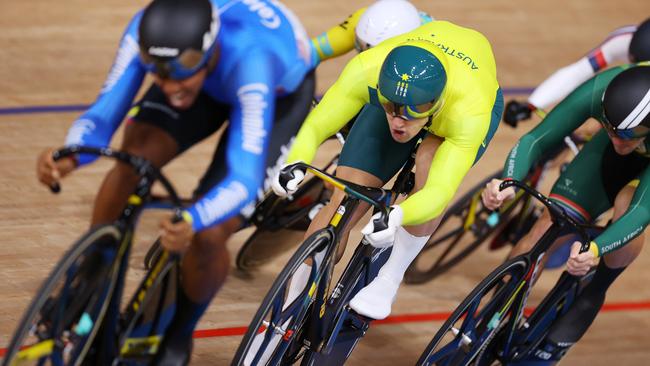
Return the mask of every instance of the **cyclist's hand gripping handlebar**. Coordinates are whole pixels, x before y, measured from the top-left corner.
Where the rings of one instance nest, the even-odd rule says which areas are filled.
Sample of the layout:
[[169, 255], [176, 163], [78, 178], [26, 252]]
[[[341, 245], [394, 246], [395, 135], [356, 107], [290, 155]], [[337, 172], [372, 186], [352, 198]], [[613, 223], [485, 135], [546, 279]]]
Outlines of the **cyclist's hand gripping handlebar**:
[[585, 252], [589, 250], [590, 242], [589, 237], [584, 227], [577, 222], [569, 215], [566, 212], [561, 206], [527, 185], [519, 181], [510, 179], [501, 183], [499, 189], [503, 190], [509, 187], [515, 186], [520, 188], [543, 204], [548, 209], [553, 221], [563, 226], [570, 225], [580, 236], [581, 247], [580, 252]]

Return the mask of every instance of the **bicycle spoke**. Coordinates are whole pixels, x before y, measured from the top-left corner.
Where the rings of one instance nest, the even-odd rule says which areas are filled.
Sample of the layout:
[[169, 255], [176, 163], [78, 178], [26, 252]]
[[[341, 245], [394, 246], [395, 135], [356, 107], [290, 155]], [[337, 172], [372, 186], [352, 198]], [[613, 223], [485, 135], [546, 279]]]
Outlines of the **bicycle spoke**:
[[481, 299], [479, 298], [478, 300], [472, 303], [466, 312], [465, 318], [459, 329], [461, 335], [467, 336], [466, 330], [470, 327], [470, 331], [473, 330], [475, 324], [478, 323], [475, 321], [480, 319], [474, 316], [478, 308]]
[[434, 264], [431, 268], [437, 268], [443, 260], [447, 258], [447, 257], [456, 246], [462, 237], [462, 235], [458, 237], [453, 241], [453, 242], [448, 245], [444, 252], [440, 255], [438, 257]]
[[466, 231], [462, 226], [458, 228], [453, 230], [448, 233], [444, 234], [442, 237], [436, 238], [436, 240], [429, 245], [425, 246], [426, 247], [422, 250], [424, 251], [429, 250], [434, 248], [442, 242], [446, 241], [446, 240], [459, 234], [461, 234], [465, 232]]
[[[441, 356], [437, 359], [441, 360], [446, 357], [445, 361], [440, 365], [442, 366], [449, 365], [454, 358], [458, 349], [463, 346], [463, 340], [461, 336], [440, 349], [441, 350], [437, 352], [431, 356], [439, 355]], [[437, 360], [431, 360], [432, 362]]]

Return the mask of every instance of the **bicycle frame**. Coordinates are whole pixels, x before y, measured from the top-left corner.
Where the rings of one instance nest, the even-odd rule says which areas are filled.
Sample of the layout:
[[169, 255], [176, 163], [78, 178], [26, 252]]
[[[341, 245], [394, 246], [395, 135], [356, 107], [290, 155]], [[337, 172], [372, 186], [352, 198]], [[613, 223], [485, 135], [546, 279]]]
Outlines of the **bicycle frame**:
[[[348, 225], [351, 215], [362, 201], [368, 203], [382, 213], [380, 220], [375, 221], [375, 225], [386, 225], [388, 214], [386, 206], [392, 203], [401, 192], [408, 190], [408, 184], [414, 161], [414, 155], [412, 155], [400, 172], [391, 190], [365, 188], [351, 183], [338, 180], [319, 170], [302, 163], [295, 165], [306, 169], [314, 175], [346, 193], [342, 201], [326, 227], [322, 229], [330, 238], [321, 265], [326, 270], [320, 271], [320, 275], [312, 279], [316, 269], [314, 265], [310, 278], [309, 293], [316, 293], [308, 310], [309, 314], [304, 326], [307, 331], [302, 338], [302, 344], [308, 347], [318, 357], [322, 355], [327, 356], [334, 350], [336, 344], [350, 340], [355, 344], [364, 334], [372, 320], [358, 315], [347, 317], [352, 310], [343, 307], [355, 293], [371, 281], [387, 258], [390, 250], [378, 249], [366, 244], [359, 245], [350, 261], [347, 265], [334, 289], [330, 291], [334, 267], [342, 233]], [[346, 329], [345, 321], [352, 318], [352, 329]], [[372, 198], [360, 192], [365, 190], [376, 197]], [[271, 362], [279, 362], [279, 359], [273, 358]], [[343, 334], [347, 337], [340, 338]]]
[[[565, 274], [552, 293], [546, 296], [538, 310], [533, 315], [524, 330], [518, 332], [530, 292], [536, 280], [544, 255], [561, 236], [575, 232], [579, 235], [582, 243], [581, 252], [588, 251], [591, 236], [587, 231], [591, 226], [579, 224], [572, 218], [559, 206], [526, 185], [513, 180], [502, 182], [501, 189], [511, 186], [517, 186], [530, 195], [542, 202], [549, 210], [553, 221], [551, 225], [530, 251], [513, 258], [509, 261], [524, 261], [528, 269], [523, 278], [512, 285], [516, 290], [509, 295], [503, 307], [494, 313], [491, 308], [486, 314], [480, 314], [476, 319], [481, 319], [485, 316], [491, 317], [488, 323], [488, 332], [476, 343], [482, 347], [486, 340], [494, 336], [498, 330], [504, 332], [501, 339], [502, 343], [501, 354], [503, 358], [523, 356], [521, 352], [512, 352], [515, 348], [529, 338], [525, 336], [527, 329], [532, 327], [531, 331], [540, 331], [533, 322], [542, 320], [544, 316], [543, 311], [549, 310], [547, 304], [553, 303], [553, 297], [562, 296], [562, 291], [577, 285], [581, 278]], [[510, 292], [508, 288], [498, 289], [494, 296], [495, 300], [502, 293]], [[509, 314], [512, 315], [506, 324], [501, 324], [501, 320]], [[484, 350], [478, 350], [477, 355]]]
[[[127, 311], [124, 317], [120, 317], [120, 305], [132, 242], [133, 234], [140, 214], [151, 200], [151, 187], [155, 181], [159, 181], [168, 193], [168, 197], [174, 207], [174, 221], [182, 220], [181, 211], [182, 204], [170, 182], [154, 167], [147, 160], [122, 152], [113, 150], [109, 148], [95, 148], [79, 146], [75, 146], [61, 149], [53, 154], [54, 160], [58, 160], [64, 157], [76, 154], [92, 154], [114, 159], [132, 166], [141, 177], [134, 191], [129, 197], [126, 204], [119, 217], [113, 224], [122, 233], [120, 245], [115, 249], [117, 254], [112, 265], [117, 277], [117, 282], [109, 294], [108, 311], [101, 324], [93, 328], [103, 331], [92, 343], [101, 342], [98, 353], [103, 360], [113, 359], [118, 355], [128, 354], [128, 350], [135, 348], [142, 349], [142, 345], [146, 343], [156, 351], [157, 342], [152, 342], [152, 337], [147, 337], [144, 341], [124, 338], [124, 334], [128, 334], [133, 328], [133, 322], [142, 312], [151, 297], [151, 290], [157, 287], [164, 276], [174, 266], [178, 265], [178, 256], [170, 253], [165, 250], [152, 269], [146, 275], [132, 299], [127, 306]], [[126, 329], [118, 329], [118, 324], [126, 324]], [[118, 349], [115, 349], [114, 339], [118, 339]], [[161, 336], [154, 336], [159, 342]]]

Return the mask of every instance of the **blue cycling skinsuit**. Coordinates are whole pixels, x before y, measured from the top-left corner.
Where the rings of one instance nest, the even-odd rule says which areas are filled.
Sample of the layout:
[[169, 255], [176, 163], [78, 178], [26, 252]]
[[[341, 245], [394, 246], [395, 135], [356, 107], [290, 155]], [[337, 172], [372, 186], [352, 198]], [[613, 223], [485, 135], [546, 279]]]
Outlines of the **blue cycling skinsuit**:
[[[194, 232], [220, 223], [236, 215], [246, 207], [253, 205], [262, 186], [265, 174], [267, 149], [271, 141], [277, 103], [297, 91], [302, 91], [302, 87], [314, 66], [311, 60], [310, 40], [300, 23], [290, 11], [277, 1], [251, 0], [232, 1], [212, 0], [213, 7], [219, 11], [221, 23], [217, 41], [220, 46], [220, 57], [216, 66], [207, 76], [199, 97], [225, 107], [227, 112], [224, 118], [230, 120], [225, 142], [225, 172], [219, 182], [214, 182], [201, 194], [201, 198], [186, 210], [191, 215]], [[133, 99], [142, 85], [146, 70], [139, 56], [138, 29], [142, 15], [141, 11], [134, 16], [123, 35], [114, 63], [97, 99], [88, 110], [75, 121], [68, 133], [66, 145], [108, 146], [111, 138], [131, 107]], [[138, 109], [148, 108], [177, 123], [189, 124], [194, 122], [176, 118], [184, 112], [175, 110], [166, 103], [148, 103], [146, 98], [130, 115], [138, 120]], [[80, 165], [91, 163], [93, 157], [81, 155], [78, 159]], [[304, 110], [306, 116], [312, 95], [307, 95]], [[304, 117], [293, 116], [297, 130]], [[179, 141], [180, 151], [189, 148]], [[190, 143], [194, 143], [207, 136], [201, 136]], [[311, 89], [313, 94], [313, 75]]]

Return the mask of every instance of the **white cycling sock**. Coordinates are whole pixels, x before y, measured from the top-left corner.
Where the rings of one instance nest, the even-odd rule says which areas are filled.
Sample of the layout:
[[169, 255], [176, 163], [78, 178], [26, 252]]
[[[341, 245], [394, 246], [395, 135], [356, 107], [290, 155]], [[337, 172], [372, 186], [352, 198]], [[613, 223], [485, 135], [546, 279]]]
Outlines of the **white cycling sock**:
[[390, 257], [380, 270], [377, 277], [367, 286], [360, 291], [349, 303], [350, 307], [358, 313], [373, 319], [384, 319], [390, 314], [392, 304], [395, 298], [406, 269], [421, 250], [428, 240], [429, 236], [423, 237], [417, 237], [410, 234], [402, 227], [398, 227], [395, 235], [395, 239]]
[[409, 233], [400, 225], [396, 230], [395, 239], [390, 256], [386, 263], [381, 268], [378, 275], [392, 281], [397, 285], [400, 284], [407, 269], [411, 263], [420, 252], [428, 240], [430, 236], [417, 237]]

